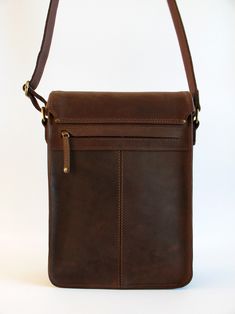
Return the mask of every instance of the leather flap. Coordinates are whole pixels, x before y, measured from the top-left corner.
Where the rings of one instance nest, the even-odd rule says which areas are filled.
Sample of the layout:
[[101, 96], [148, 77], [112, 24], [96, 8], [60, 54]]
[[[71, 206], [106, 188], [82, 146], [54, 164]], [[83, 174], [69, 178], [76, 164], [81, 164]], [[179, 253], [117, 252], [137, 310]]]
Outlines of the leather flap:
[[120, 123], [124, 122], [131, 123], [147, 123], [156, 120], [172, 120], [172, 122], [186, 120], [195, 110], [190, 92], [69, 92], [55, 91], [50, 94], [47, 106], [47, 111], [54, 116], [56, 122], [61, 123], [103, 123], [107, 122], [109, 123], [116, 122]]

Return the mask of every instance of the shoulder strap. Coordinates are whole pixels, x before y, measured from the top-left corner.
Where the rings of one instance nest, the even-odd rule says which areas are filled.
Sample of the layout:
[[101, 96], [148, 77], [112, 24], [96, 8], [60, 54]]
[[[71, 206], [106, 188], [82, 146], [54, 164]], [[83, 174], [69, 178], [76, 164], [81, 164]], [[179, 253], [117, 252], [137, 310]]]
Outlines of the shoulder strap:
[[[49, 53], [52, 40], [56, 17], [59, 0], [50, 0], [50, 4], [46, 21], [43, 38], [35, 69], [32, 76], [31, 80], [24, 84], [23, 88], [27, 96], [29, 96], [33, 104], [37, 110], [42, 111], [37, 101], [37, 99], [41, 101], [46, 104], [46, 100], [35, 92], [36, 89], [41, 79], [47, 60]], [[171, 14], [180, 47], [181, 52], [188, 83], [189, 89], [193, 97], [196, 110], [195, 120], [197, 124], [199, 124], [197, 115], [200, 109], [199, 98], [199, 93], [197, 87], [194, 71], [192, 59], [186, 35], [180, 14], [178, 8], [177, 4], [175, 0], [167, 0], [169, 9]]]

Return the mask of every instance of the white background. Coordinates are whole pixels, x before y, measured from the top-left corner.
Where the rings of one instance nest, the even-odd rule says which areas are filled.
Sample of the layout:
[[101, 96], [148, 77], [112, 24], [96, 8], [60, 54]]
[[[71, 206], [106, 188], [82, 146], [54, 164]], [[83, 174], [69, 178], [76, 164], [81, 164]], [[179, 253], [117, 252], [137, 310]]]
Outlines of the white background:
[[[31, 77], [40, 43], [49, 0], [0, 0], [0, 38], [1, 144], [0, 163], [1, 167], [0, 188], [0, 313], [31, 313], [83, 313], [119, 313], [138, 314], [146, 313], [235, 314], [235, 149], [234, 132], [235, 102], [235, 0], [182, 0], [178, 1], [189, 39], [201, 96], [202, 112], [194, 158], [194, 279], [190, 285], [182, 289], [165, 291], [161, 290], [146, 290], [134, 291], [61, 289], [51, 286], [47, 276], [48, 210], [47, 193], [46, 144], [44, 140], [44, 131], [40, 121], [40, 115], [21, 91], [22, 84]], [[52, 89], [79, 90], [144, 91], [186, 90], [187, 86], [175, 35], [165, 1], [155, 0], [67, 0], [60, 3], [56, 28], [50, 57], [43, 80], [38, 91], [46, 97]]]

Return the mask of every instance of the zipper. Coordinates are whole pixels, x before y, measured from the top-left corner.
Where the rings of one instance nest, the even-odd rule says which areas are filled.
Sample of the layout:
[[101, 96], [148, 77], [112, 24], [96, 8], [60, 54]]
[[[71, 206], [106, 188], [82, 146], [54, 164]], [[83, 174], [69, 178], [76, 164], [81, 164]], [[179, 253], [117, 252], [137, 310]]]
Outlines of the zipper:
[[67, 131], [62, 131], [61, 133], [63, 141], [64, 160], [64, 165], [63, 170], [65, 174], [71, 173], [70, 172], [70, 133]]
[[[95, 126], [91, 125], [86, 126], [87, 130], [84, 125], [74, 126], [69, 126], [69, 131], [63, 129], [59, 131], [61, 135], [63, 146], [63, 172], [68, 175], [71, 171], [71, 138], [79, 138], [83, 139], [90, 138], [108, 138], [109, 140], [117, 138], [123, 139], [128, 138], [130, 139], [135, 138], [135, 139], [142, 138], [147, 138], [167, 140], [178, 140], [182, 135], [180, 129], [177, 128], [177, 134], [172, 133], [175, 129], [173, 131], [169, 128], [163, 132], [162, 126], [174, 126], [186, 124], [186, 120], [178, 120], [173, 122], [173, 121], [169, 119], [162, 121], [157, 125], [149, 126], [145, 126], [152, 129], [145, 131], [143, 135], [143, 130], [138, 130], [139, 126], [132, 126], [132, 131], [128, 130], [122, 130], [122, 133], [114, 127], [106, 126], [109, 136], [105, 134], [104, 130], [99, 130], [95, 124]], [[154, 129], [155, 127], [159, 127], [159, 129]]]
[[149, 118], [144, 119], [137, 118], [139, 119], [119, 118], [102, 118], [98, 119], [94, 118], [94, 119], [90, 118], [84, 119], [86, 118], [79, 118], [81, 119], [75, 118], [56, 118], [54, 123], [62, 124], [60, 123], [69, 124], [120, 124], [145, 124], [166, 125], [181, 125], [186, 123], [187, 121], [186, 119], [168, 118]]

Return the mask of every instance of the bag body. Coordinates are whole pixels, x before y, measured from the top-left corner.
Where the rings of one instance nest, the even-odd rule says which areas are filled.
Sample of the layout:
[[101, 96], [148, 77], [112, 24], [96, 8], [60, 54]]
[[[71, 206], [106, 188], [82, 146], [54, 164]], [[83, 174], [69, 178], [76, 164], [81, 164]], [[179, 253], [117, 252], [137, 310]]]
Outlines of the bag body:
[[[184, 92], [79, 92], [55, 91], [51, 93], [42, 110], [48, 148], [49, 220], [49, 278], [53, 284], [60, 287], [83, 288], [120, 288], [124, 289], [165, 288], [174, 288], [181, 287], [189, 283], [192, 277], [192, 165], [193, 145], [195, 141], [195, 131], [198, 126], [197, 112], [199, 108], [198, 92], [194, 85], [195, 92]], [[45, 63], [40, 54], [32, 80], [25, 85], [24, 90], [37, 108], [37, 99], [45, 100], [34, 91], [35, 82], [40, 80]], [[49, 52], [58, 1], [51, 1], [41, 50]], [[175, 19], [179, 18], [175, 1], [167, 1]], [[177, 34], [181, 37], [185, 35], [181, 27]], [[186, 52], [186, 59], [191, 56]], [[183, 56], [185, 62], [185, 49]], [[191, 76], [191, 82], [195, 83]]]
[[191, 280], [192, 272], [192, 164], [193, 130], [192, 116], [194, 108], [190, 93], [114, 93], [52, 92], [49, 98], [48, 105], [49, 118], [46, 128], [48, 148], [49, 187], [50, 203], [49, 275], [52, 282], [58, 286], [105, 288], [170, 288], [182, 286]]

